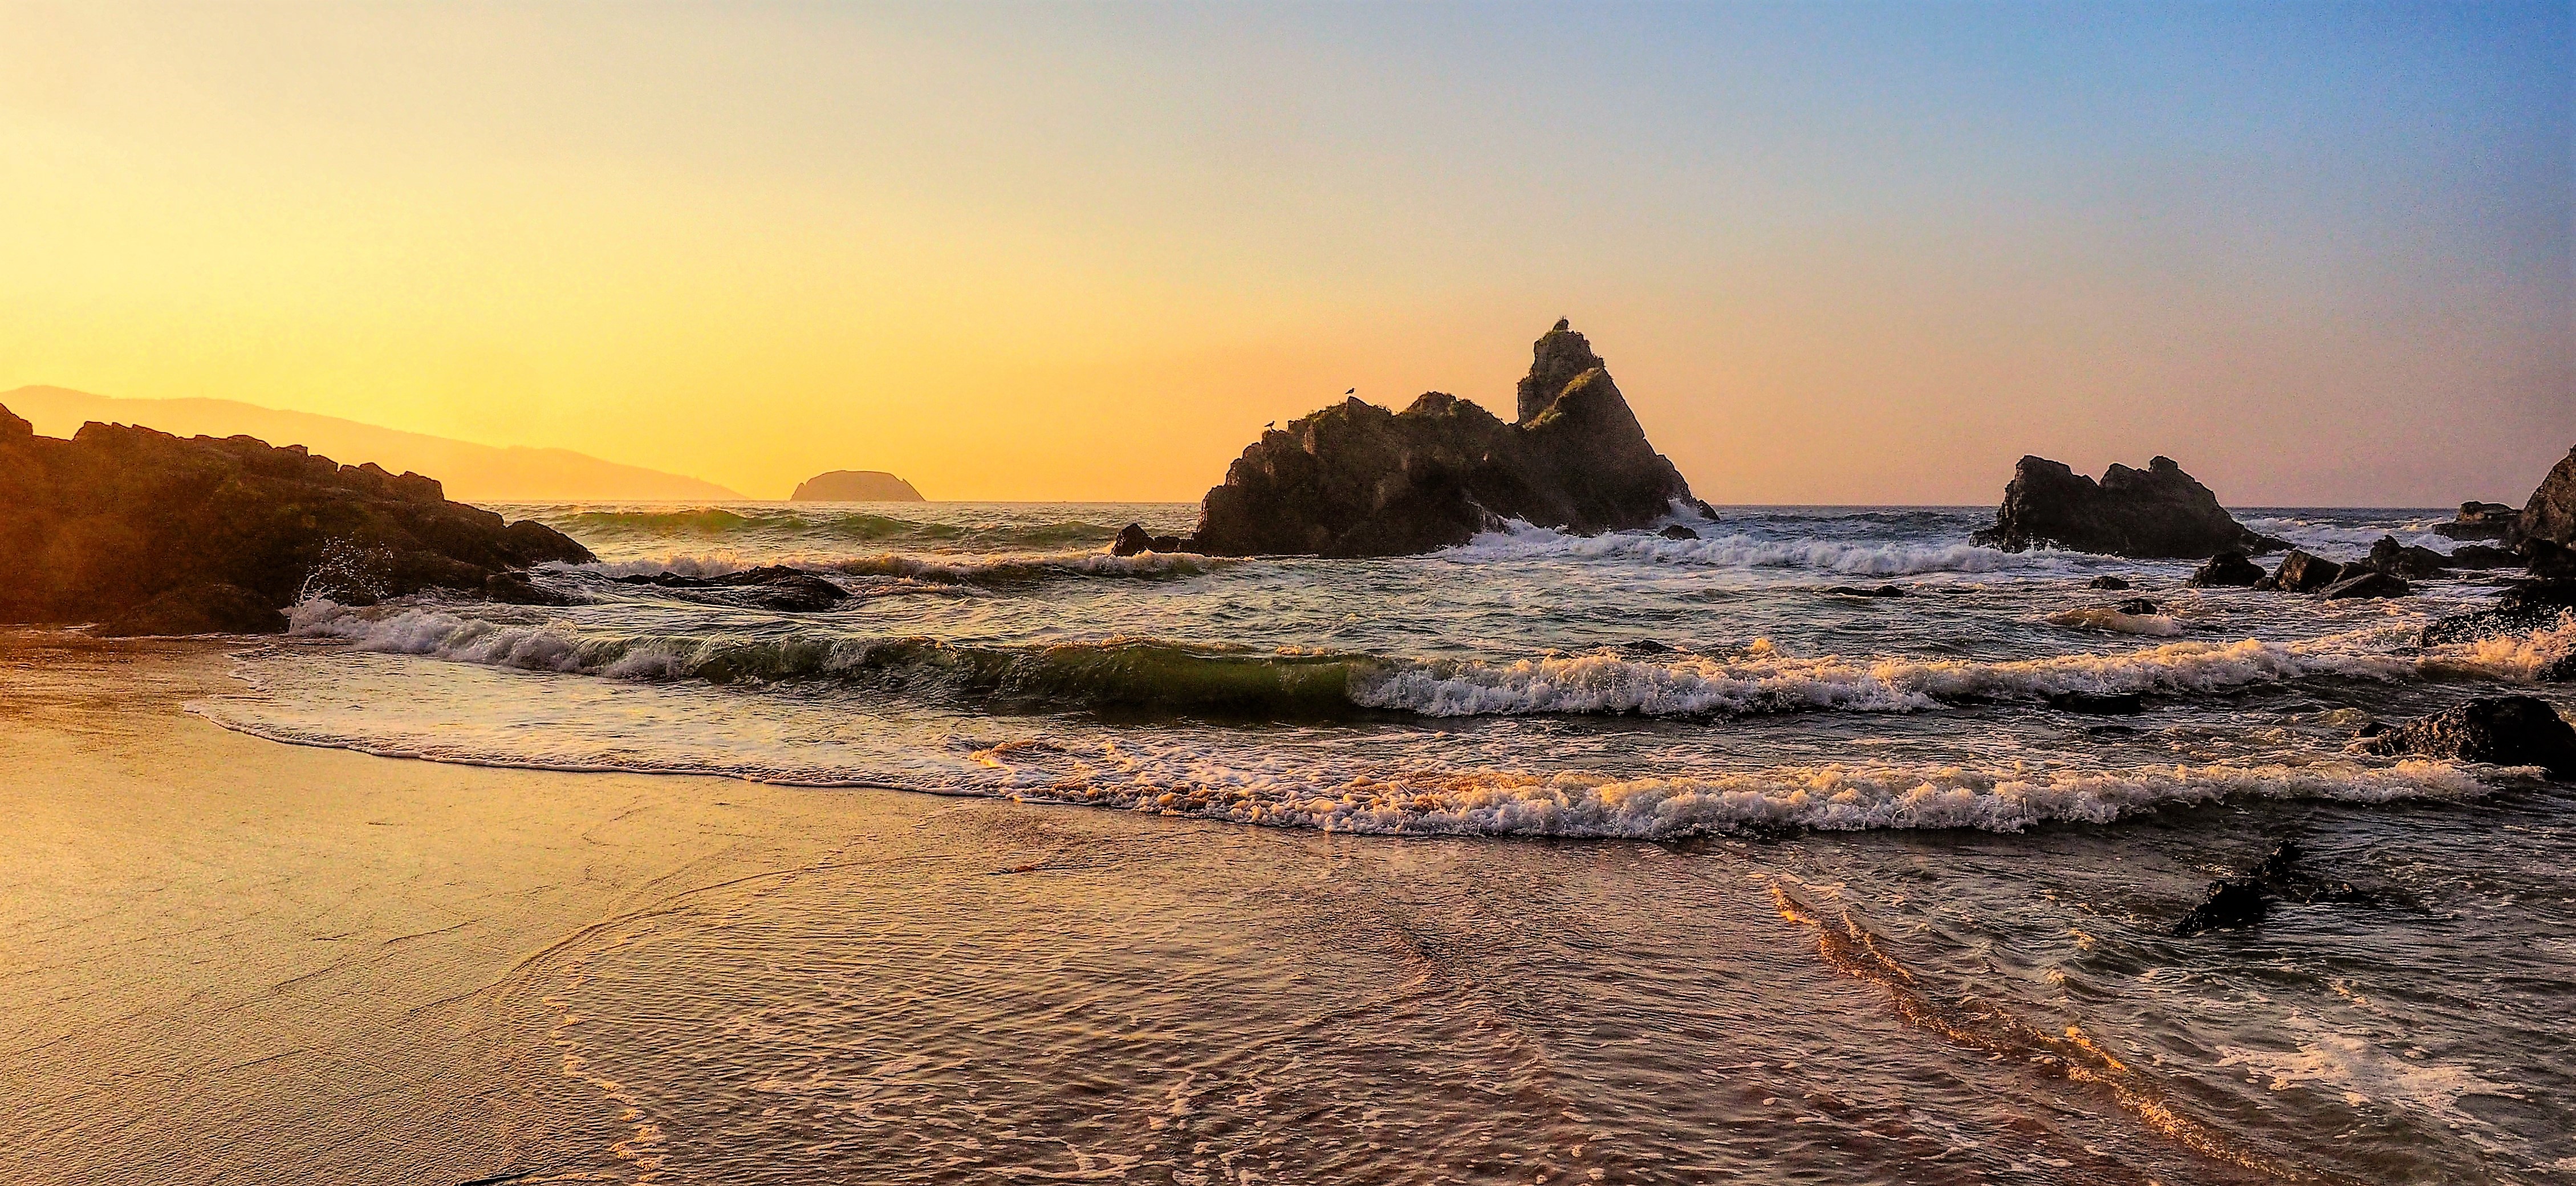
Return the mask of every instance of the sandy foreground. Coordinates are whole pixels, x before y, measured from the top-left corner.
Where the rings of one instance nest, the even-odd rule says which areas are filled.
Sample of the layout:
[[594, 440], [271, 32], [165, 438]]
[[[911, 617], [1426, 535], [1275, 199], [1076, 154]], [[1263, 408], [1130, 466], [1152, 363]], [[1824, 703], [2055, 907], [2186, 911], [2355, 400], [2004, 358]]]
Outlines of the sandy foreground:
[[554, 1010], [510, 992], [517, 971], [549, 950], [717, 887], [795, 867], [857, 830], [906, 827], [949, 802], [888, 792], [802, 793], [725, 780], [480, 769], [282, 745], [228, 732], [185, 712], [189, 698], [235, 691], [221, 644], [193, 641], [111, 645], [20, 635], [0, 656], [0, 1044], [0, 1177], [18, 1183], [254, 1181], [467, 1182], [542, 1168], [565, 1148], [608, 1150], [633, 1136], [622, 1106], [599, 1085], [567, 1073]]

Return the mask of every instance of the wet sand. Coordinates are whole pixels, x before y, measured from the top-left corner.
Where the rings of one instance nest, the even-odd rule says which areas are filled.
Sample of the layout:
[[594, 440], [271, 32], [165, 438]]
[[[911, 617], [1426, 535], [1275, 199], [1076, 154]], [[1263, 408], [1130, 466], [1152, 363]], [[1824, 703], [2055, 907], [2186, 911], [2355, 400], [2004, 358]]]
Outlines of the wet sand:
[[[1858, 835], [1662, 844], [1361, 838], [1093, 809], [685, 777], [500, 770], [287, 746], [221, 730], [183, 705], [242, 690], [217, 642], [96, 643], [23, 633], [0, 647], [0, 1074], [0, 1177], [15, 1182], [1383, 1182], [2018, 1181], [2098, 1183], [2391, 1180], [2473, 1163], [2550, 1164], [2560, 1110], [2549, 1096], [2402, 1067], [2373, 1073], [2429, 1103], [2355, 1113], [2345, 1076], [2312, 1092], [2222, 1065], [2314, 1009], [2226, 989], [2272, 957], [2155, 937], [2209, 871], [2169, 852], [2246, 857], [2299, 806], [2185, 811], [2112, 829]], [[2072, 921], [2011, 923], [2012, 944], [1944, 898]], [[2274, 928], [2273, 942], [2368, 921], [2324, 911]], [[2121, 985], [2211, 984], [2170, 1009]], [[2560, 998], [2538, 981], [2520, 992], [2546, 1017]]]

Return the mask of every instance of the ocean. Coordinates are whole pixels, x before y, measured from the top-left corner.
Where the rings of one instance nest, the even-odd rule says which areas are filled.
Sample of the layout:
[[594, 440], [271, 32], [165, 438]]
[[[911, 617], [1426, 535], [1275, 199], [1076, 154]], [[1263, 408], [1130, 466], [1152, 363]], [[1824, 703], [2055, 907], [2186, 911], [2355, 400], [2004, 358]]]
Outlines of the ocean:
[[[803, 789], [876, 788], [1036, 806], [1048, 838], [1002, 867], [1012, 894], [1061, 871], [1060, 934], [981, 935], [974, 902], [1003, 883], [937, 881], [906, 908], [945, 919], [928, 933], [809, 874], [711, 920], [662, 919], [530, 977], [581, 1026], [581, 1064], [642, 1116], [628, 1161], [656, 1180], [803, 1181], [837, 1166], [873, 1180], [1500, 1181], [2552, 1182], [2576, 1179], [2576, 789], [2521, 771], [2354, 753], [2357, 729], [2508, 690], [2576, 711], [2576, 691], [2532, 676], [2576, 641], [2576, 621], [2533, 638], [2418, 649], [2420, 627], [2490, 597], [2490, 579], [2435, 580], [2385, 602], [2183, 587], [2192, 564], [1971, 546], [1987, 508], [1735, 507], [1673, 519], [1702, 538], [1510, 529], [1434, 555], [1376, 561], [1107, 554], [1121, 524], [1184, 532], [1196, 508], [1173, 504], [502, 505], [573, 535], [601, 560], [537, 573], [565, 608], [422, 599], [343, 606], [326, 589], [292, 611], [292, 635], [234, 656], [238, 690], [190, 705], [222, 727], [283, 742], [478, 766], [725, 776]], [[2208, 881], [2247, 868], [2284, 840], [2352, 895], [2280, 908], [2260, 928], [2171, 935]], [[2383, 535], [2448, 551], [2437, 510], [2243, 509], [2250, 527], [2344, 559]], [[708, 576], [779, 563], [825, 575], [853, 597], [825, 612], [765, 611], [739, 591], [621, 581], [663, 571]], [[1244, 881], [1244, 861], [1318, 871]]]

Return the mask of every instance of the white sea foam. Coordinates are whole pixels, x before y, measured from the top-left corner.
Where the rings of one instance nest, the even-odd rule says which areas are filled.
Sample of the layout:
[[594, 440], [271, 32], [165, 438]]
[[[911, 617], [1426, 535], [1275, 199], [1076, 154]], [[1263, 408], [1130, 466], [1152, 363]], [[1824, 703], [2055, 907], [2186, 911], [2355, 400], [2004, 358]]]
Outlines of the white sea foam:
[[2381, 525], [2356, 526], [2317, 522], [2293, 517], [2259, 517], [2240, 520], [2253, 531], [2289, 541], [2294, 545], [2332, 559], [2349, 560], [2365, 552], [2382, 536], [2393, 536], [2400, 544], [2426, 547], [2447, 554], [2459, 542], [2431, 532], [2438, 519], [2394, 521]]
[[579, 565], [547, 565], [548, 569], [589, 572], [611, 577], [654, 575], [666, 571], [692, 577], [715, 577], [766, 565], [784, 565], [817, 572], [861, 576], [897, 577], [949, 584], [986, 584], [1020, 582], [1067, 576], [1152, 577], [1192, 575], [1237, 560], [1191, 554], [1149, 553], [1120, 557], [1099, 550], [992, 554], [801, 552], [715, 550], [663, 552], [649, 556]]
[[2051, 624], [2076, 628], [2146, 636], [2177, 636], [2184, 632], [2183, 624], [2177, 617], [2165, 614], [2130, 614], [2106, 607], [2083, 607], [2057, 612], [2044, 618]]
[[1436, 554], [1447, 560], [1470, 563], [1556, 558], [1741, 568], [1803, 568], [1858, 576], [1891, 576], [1938, 572], [1979, 573], [2044, 566], [2067, 558], [2047, 550], [2014, 554], [1964, 543], [1919, 545], [1822, 540], [1773, 540], [1738, 534], [1678, 541], [1647, 533], [1623, 532], [1584, 537], [1513, 521], [1505, 531], [1480, 534], [1467, 543]]

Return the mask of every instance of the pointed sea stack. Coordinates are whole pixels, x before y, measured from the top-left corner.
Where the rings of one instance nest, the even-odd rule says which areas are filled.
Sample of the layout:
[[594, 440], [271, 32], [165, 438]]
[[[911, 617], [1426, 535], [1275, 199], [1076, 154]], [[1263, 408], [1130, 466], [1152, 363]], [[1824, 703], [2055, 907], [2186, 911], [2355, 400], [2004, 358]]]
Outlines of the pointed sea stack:
[[1507, 424], [1476, 404], [1439, 392], [1426, 393], [1399, 413], [1352, 398], [1266, 433], [1233, 463], [1223, 484], [1208, 491], [1196, 530], [1178, 548], [1217, 555], [1298, 554], [1349, 557], [1417, 554], [1459, 544], [1510, 519], [1585, 534], [1645, 527], [1683, 503], [1705, 511], [1670, 461], [1655, 451], [1600, 358], [1563, 320], [1535, 343], [1532, 368], [1519, 385], [1516, 422]]
[[2282, 549], [2285, 543], [2262, 536], [2238, 523], [2208, 490], [2167, 457], [2154, 457], [2145, 471], [2114, 463], [2099, 483], [2059, 462], [2027, 455], [2018, 462], [1993, 526], [1974, 533], [1974, 543], [2016, 553], [2040, 545], [2138, 558], [2206, 559], [2226, 550], [2254, 554]]

